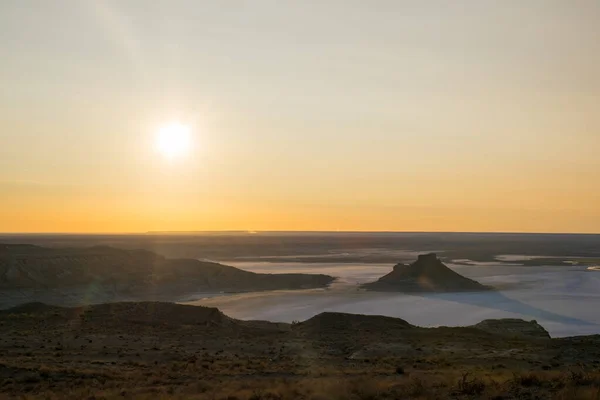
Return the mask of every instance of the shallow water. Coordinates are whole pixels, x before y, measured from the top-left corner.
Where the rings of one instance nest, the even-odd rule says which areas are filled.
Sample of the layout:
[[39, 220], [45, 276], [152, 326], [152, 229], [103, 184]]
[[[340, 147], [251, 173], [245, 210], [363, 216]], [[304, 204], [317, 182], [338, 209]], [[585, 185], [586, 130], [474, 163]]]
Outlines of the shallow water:
[[187, 304], [203, 305], [218, 307], [229, 316], [242, 319], [257, 319], [287, 322], [307, 319], [324, 311], [332, 311], [393, 316], [405, 319], [411, 323], [423, 326], [456, 326], [473, 324], [488, 318], [522, 318], [528, 320], [537, 319], [554, 337], [600, 333], [600, 275], [587, 270], [583, 267], [533, 267], [498, 265], [447, 265], [461, 274], [500, 289], [496, 292], [436, 294], [402, 294], [367, 292], [358, 289], [359, 284], [375, 280], [393, 269], [391, 264], [364, 264], [302, 263], [234, 262], [229, 264], [252, 272], [273, 273], [293, 272], [329, 274], [340, 278], [329, 288], [294, 291], [278, 291], [225, 295], [193, 301]]

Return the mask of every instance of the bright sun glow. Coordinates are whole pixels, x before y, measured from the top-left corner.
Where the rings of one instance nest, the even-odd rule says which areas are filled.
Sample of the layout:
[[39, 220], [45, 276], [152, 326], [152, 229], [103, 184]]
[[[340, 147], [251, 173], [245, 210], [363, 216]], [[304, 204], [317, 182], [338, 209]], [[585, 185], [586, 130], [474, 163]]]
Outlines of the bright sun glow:
[[157, 132], [155, 145], [158, 151], [164, 156], [170, 159], [181, 157], [185, 155], [189, 152], [191, 145], [191, 130], [189, 126], [179, 123], [170, 123], [160, 128]]

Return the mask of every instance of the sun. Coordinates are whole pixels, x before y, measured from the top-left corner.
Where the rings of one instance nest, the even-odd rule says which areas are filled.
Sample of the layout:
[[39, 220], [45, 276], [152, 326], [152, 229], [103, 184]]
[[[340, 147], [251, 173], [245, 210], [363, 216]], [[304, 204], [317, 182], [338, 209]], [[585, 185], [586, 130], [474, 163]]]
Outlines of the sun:
[[190, 151], [191, 145], [191, 128], [184, 124], [178, 122], [174, 122], [165, 125], [159, 128], [156, 133], [155, 144], [157, 151], [165, 157], [169, 159], [179, 158], [186, 155]]

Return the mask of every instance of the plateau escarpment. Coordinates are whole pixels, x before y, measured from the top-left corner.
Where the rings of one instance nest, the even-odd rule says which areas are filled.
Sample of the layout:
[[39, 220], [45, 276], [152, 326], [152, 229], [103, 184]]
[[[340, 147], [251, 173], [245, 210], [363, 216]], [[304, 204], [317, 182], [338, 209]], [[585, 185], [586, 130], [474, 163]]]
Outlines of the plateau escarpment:
[[301, 289], [325, 287], [335, 279], [331, 276], [318, 274], [259, 274], [220, 264], [192, 259], [169, 259], [147, 250], [126, 250], [103, 246], [84, 248], [46, 248], [29, 245], [0, 245], [0, 306], [4, 303], [8, 306], [21, 303], [40, 300], [55, 304], [88, 303], [122, 300], [175, 300], [198, 293], [221, 292], [241, 292], [286, 289]]

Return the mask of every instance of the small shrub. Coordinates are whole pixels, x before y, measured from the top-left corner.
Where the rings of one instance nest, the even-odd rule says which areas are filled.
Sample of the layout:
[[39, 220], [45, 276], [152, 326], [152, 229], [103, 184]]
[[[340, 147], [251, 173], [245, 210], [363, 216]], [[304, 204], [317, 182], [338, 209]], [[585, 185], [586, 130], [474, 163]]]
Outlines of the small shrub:
[[249, 400], [263, 400], [264, 398], [262, 390], [256, 389], [249, 398]]
[[539, 387], [543, 386], [543, 381], [537, 374], [533, 373], [526, 373], [524, 374], [515, 374], [513, 377], [513, 382], [516, 386], [527, 387]]
[[479, 395], [483, 393], [486, 387], [485, 383], [481, 379], [477, 378], [470, 380], [468, 378], [470, 374], [468, 373], [463, 373], [462, 378], [458, 381], [457, 388], [457, 392], [461, 394], [468, 395]]

